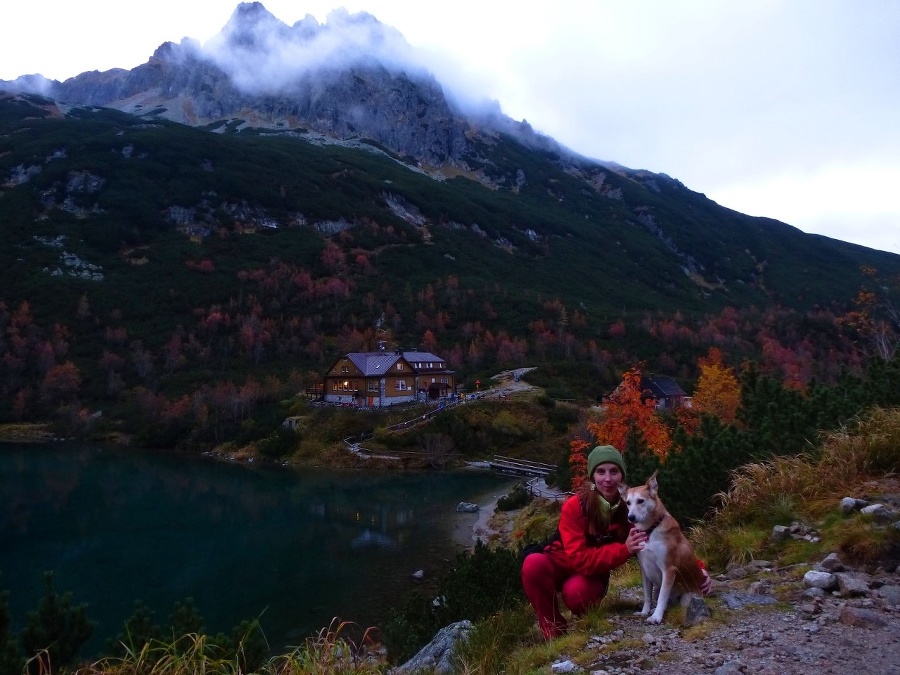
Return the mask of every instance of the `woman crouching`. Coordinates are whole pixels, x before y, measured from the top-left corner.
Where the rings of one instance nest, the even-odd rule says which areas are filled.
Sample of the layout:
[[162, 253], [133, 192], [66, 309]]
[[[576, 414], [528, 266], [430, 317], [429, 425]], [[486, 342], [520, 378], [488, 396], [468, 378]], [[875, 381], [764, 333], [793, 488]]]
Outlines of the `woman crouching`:
[[582, 615], [606, 595], [612, 570], [622, 565], [642, 547], [647, 538], [645, 533], [632, 528], [627, 518], [627, 509], [620, 500], [618, 489], [625, 479], [625, 463], [620, 453], [613, 446], [596, 446], [588, 456], [586, 479], [576, 494], [566, 500], [561, 511], [557, 537], [540, 552], [528, 555], [523, 561], [522, 582], [526, 596], [536, 611], [541, 632], [548, 639], [562, 635], [568, 624], [560, 611], [558, 594], [567, 608], [576, 616]]

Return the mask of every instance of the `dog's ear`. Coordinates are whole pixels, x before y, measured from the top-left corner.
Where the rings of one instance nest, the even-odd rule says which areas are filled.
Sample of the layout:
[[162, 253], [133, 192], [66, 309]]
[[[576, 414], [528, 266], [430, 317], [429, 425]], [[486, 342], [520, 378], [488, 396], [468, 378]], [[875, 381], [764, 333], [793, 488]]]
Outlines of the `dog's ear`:
[[650, 495], [654, 497], [658, 494], [657, 471], [654, 471], [648, 480], [647, 485]]
[[628, 489], [628, 486], [624, 484], [620, 483], [618, 486], [618, 490], [620, 497], [624, 498], [625, 495]]

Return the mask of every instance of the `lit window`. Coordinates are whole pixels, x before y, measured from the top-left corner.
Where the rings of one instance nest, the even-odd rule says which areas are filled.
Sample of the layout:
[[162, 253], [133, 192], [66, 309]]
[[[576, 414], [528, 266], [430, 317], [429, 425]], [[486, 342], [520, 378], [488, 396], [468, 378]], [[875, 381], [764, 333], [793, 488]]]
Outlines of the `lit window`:
[[397, 363], [397, 370], [403, 370], [403, 364], [401, 363]]
[[407, 382], [404, 380], [397, 380], [395, 385], [397, 390], [399, 391], [403, 391], [407, 390]]

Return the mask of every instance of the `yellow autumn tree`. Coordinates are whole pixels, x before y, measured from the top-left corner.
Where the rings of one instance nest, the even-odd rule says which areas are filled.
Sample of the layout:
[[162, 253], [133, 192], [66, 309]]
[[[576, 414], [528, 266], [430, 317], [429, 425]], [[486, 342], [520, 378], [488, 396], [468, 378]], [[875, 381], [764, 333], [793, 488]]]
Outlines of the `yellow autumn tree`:
[[739, 381], [732, 368], [725, 366], [722, 362], [722, 356], [718, 349], [712, 347], [707, 357], [699, 360], [700, 373], [692, 400], [692, 409], [697, 415], [704, 414], [712, 415], [728, 425], [735, 421], [737, 411], [741, 404], [741, 390]]
[[588, 423], [588, 428], [596, 437], [599, 444], [611, 444], [622, 452], [625, 448], [630, 435], [636, 431], [640, 432], [648, 448], [660, 458], [665, 458], [671, 445], [671, 437], [668, 427], [656, 412], [654, 398], [642, 399], [641, 372], [639, 367], [634, 367], [625, 373], [622, 383], [610, 397], [605, 405], [602, 419]]

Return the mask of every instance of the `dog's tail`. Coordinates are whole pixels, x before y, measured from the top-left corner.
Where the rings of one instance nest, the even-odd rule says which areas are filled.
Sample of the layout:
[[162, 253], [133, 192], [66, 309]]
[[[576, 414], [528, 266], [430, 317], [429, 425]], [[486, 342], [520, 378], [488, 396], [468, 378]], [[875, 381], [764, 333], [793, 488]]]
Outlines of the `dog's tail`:
[[695, 560], [693, 562], [680, 565], [676, 568], [676, 583], [684, 589], [699, 593], [705, 578], [699, 562]]

